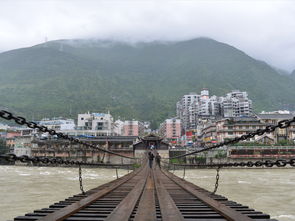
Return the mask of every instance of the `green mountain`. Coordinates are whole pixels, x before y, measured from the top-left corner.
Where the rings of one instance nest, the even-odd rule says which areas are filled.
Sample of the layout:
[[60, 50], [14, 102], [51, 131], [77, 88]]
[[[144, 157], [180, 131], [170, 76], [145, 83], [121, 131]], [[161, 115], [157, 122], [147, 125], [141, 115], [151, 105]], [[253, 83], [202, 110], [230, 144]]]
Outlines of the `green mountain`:
[[49, 116], [70, 116], [76, 118], [76, 114], [88, 111], [103, 112], [109, 110], [117, 117], [129, 119], [151, 120], [154, 126], [166, 118], [175, 115], [175, 105], [182, 95], [193, 91], [198, 92], [204, 87], [209, 88], [211, 95], [223, 95], [233, 89], [248, 91], [250, 97], [254, 102], [255, 111], [280, 109], [284, 108], [295, 109], [295, 92], [294, 82], [287, 76], [283, 76], [264, 62], [253, 59], [241, 51], [231, 46], [207, 38], [200, 38], [187, 41], [171, 42], [138, 43], [132, 45], [120, 42], [89, 40], [62, 40], [49, 42], [31, 47], [0, 53], [0, 106], [34, 119]]

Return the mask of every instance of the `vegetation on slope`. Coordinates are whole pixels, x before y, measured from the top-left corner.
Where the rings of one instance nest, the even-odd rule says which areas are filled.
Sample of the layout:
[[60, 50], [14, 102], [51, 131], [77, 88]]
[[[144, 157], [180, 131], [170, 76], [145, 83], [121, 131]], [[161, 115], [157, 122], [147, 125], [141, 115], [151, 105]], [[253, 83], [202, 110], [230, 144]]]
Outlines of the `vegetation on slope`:
[[47, 116], [70, 116], [76, 118], [76, 114], [88, 111], [103, 112], [109, 110], [117, 117], [129, 119], [151, 120], [154, 126], [166, 118], [175, 115], [175, 105], [182, 95], [193, 91], [198, 92], [204, 87], [209, 88], [212, 95], [223, 95], [233, 89], [248, 91], [250, 97], [254, 102], [254, 107], [257, 112], [263, 109], [271, 110], [279, 108], [286, 108], [295, 109], [295, 98], [294, 82], [287, 76], [280, 75], [271, 67], [265, 63], [254, 59], [233, 47], [210, 39], [201, 38], [188, 41], [163, 43], [164, 42], [140, 43], [133, 45], [108, 41], [77, 40], [71, 41], [66, 40], [54, 41], [32, 47], [10, 51], [0, 54], [0, 106], [1, 106], [36, 119]]

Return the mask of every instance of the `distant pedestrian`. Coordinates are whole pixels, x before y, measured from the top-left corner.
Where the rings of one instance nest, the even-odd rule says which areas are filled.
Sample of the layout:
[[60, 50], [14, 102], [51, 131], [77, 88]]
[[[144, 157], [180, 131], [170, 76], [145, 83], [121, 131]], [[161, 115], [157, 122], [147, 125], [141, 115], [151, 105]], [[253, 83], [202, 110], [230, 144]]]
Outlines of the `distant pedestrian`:
[[153, 164], [153, 162], [154, 156], [152, 152], [150, 152], [148, 153], [149, 167], [152, 168]]
[[160, 169], [161, 167], [161, 157], [158, 152], [155, 157], [156, 162], [159, 167]]
[[150, 148], [150, 150], [154, 150], [154, 145], [151, 145]]

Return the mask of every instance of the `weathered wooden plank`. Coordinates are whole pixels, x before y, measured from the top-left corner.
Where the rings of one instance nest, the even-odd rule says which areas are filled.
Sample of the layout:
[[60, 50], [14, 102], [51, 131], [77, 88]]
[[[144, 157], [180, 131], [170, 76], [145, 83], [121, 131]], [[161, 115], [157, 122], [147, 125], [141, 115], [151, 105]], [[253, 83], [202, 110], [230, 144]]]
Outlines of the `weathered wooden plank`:
[[201, 192], [197, 190], [191, 186], [187, 184], [187, 182], [176, 176], [164, 170], [162, 174], [164, 174], [172, 180], [178, 185], [190, 193], [195, 196], [213, 209], [223, 216], [228, 220], [233, 221], [238, 221], [236, 220], [243, 221], [251, 221], [252, 219], [247, 216], [242, 214], [227, 206], [217, 201], [212, 198], [208, 197], [208, 195]]
[[143, 172], [142, 173], [141, 179], [139, 179], [139, 181], [135, 186], [128, 194], [119, 204], [106, 219], [106, 221], [115, 221], [113, 220], [120, 221], [128, 221], [134, 209], [136, 204], [140, 197], [143, 191], [147, 178], [148, 170], [147, 165], [146, 165]]
[[134, 221], [154, 221], [157, 219], [156, 216], [155, 194], [155, 188], [153, 175], [151, 169], [148, 174], [148, 176], [144, 191], [141, 197], [138, 207], [137, 212], [135, 216]]
[[97, 192], [90, 195], [85, 198], [84, 198], [77, 202], [67, 206], [47, 215], [47, 216], [40, 218], [39, 221], [60, 221], [70, 216], [80, 210], [84, 208], [92, 203], [118, 187], [126, 182], [131, 178], [135, 176], [142, 168], [116, 180], [118, 181], [111, 184], [113, 185], [107, 186], [103, 189], [102, 189]]
[[161, 212], [162, 220], [165, 221], [183, 221], [184, 219], [181, 213], [175, 204], [173, 200], [165, 188], [161, 181], [159, 177], [159, 171], [157, 167], [154, 171], [154, 177], [155, 185], [159, 203], [159, 205]]

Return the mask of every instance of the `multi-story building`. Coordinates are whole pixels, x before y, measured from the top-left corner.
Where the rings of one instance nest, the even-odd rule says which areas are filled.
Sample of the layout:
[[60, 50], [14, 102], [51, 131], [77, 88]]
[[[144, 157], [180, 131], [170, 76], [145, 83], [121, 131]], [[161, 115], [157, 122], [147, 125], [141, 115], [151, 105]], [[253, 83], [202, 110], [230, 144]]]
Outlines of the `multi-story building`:
[[241, 92], [237, 90], [233, 90], [233, 91], [229, 93], [224, 97], [221, 98], [221, 108], [223, 117], [235, 117], [248, 116], [252, 116], [252, 100], [249, 99], [248, 96], [247, 92]]
[[173, 118], [171, 119], [166, 119], [160, 126], [159, 130], [159, 134], [167, 140], [175, 142], [181, 137], [181, 131], [182, 129], [181, 124], [181, 120], [179, 119]]
[[124, 121], [123, 121], [119, 119], [120, 120], [116, 120], [114, 123], [114, 134], [120, 136], [122, 136], [124, 133]]
[[210, 97], [208, 89], [203, 89], [200, 95], [195, 93], [191, 93], [188, 95], [184, 95], [180, 101], [176, 104], [177, 110], [177, 118], [181, 119], [182, 125], [185, 130], [197, 129], [199, 126], [200, 119], [208, 119], [224, 117], [231, 117], [252, 116], [252, 101], [248, 97], [247, 92], [233, 91], [229, 93], [224, 97], [218, 97], [214, 95]]
[[[260, 122], [260, 120], [254, 117], [240, 117], [242, 118], [237, 118], [223, 119], [216, 122], [216, 128], [217, 140], [218, 142], [222, 142], [226, 140], [227, 139], [232, 139], [236, 137], [239, 137], [248, 133], [256, 131], [257, 129], [261, 129], [265, 128], [266, 125], [264, 123]], [[273, 136], [272, 134], [268, 134], [268, 136], [256, 136], [245, 141], [246, 142], [250, 142], [259, 141], [264, 138], [265, 140], [262, 142], [274, 143]]]
[[[209, 143], [222, 142], [228, 139], [232, 139], [236, 137], [239, 137], [248, 133], [256, 131], [258, 129], [264, 129], [268, 125], [276, 125], [279, 121], [287, 119], [291, 119], [295, 116], [291, 114], [258, 114], [257, 117], [251, 117], [229, 118], [218, 120], [205, 126], [202, 131], [202, 139], [204, 143]], [[255, 142], [269, 144], [274, 144], [279, 143], [282, 141], [290, 142], [291, 143], [295, 141], [295, 124], [293, 123], [290, 127], [286, 128], [279, 128], [272, 132], [266, 133], [260, 136], [256, 136], [243, 142]]]
[[24, 136], [19, 136], [15, 137], [15, 144], [13, 148], [13, 152], [16, 156], [20, 156], [25, 155], [31, 156], [31, 150], [33, 143], [32, 145], [33, 136], [29, 135], [22, 135]]
[[14, 152], [14, 148], [16, 145], [20, 146], [20, 144], [24, 143], [23, 140], [29, 139], [33, 139], [34, 134], [36, 133], [36, 129], [27, 128], [23, 127], [19, 127], [17, 128], [15, 127], [13, 131], [8, 131], [5, 136], [6, 144], [7, 148], [8, 146], [10, 150], [10, 152]]
[[192, 128], [195, 126], [196, 120], [196, 118], [195, 120], [197, 110], [196, 109], [196, 105], [193, 105], [197, 103], [198, 103], [200, 99], [200, 95], [197, 94], [193, 92], [191, 93], [183, 96], [180, 101], [177, 102], [176, 107], [177, 113], [177, 117], [182, 120], [181, 121], [183, 125], [184, 128], [189, 129], [187, 128]]
[[114, 128], [113, 119], [112, 115], [109, 113], [86, 113], [84, 114], [78, 114], [78, 121], [77, 126], [78, 134], [81, 134], [99, 136], [112, 135], [113, 133]]
[[[295, 115], [294, 115], [289, 112], [283, 112], [278, 111], [274, 112], [266, 112], [268, 113], [262, 112], [261, 114], [257, 114], [258, 119], [266, 125], [277, 125], [279, 121], [287, 119], [292, 119]], [[286, 140], [295, 142], [295, 125], [293, 122], [290, 127], [284, 128], [279, 128], [275, 131], [274, 136], [275, 141], [278, 142]]]
[[216, 143], [217, 141], [216, 124], [214, 123], [208, 123], [201, 131], [201, 135], [200, 137], [202, 141], [201, 143], [209, 144], [212, 143]]
[[144, 134], [145, 126], [144, 128], [144, 123], [139, 121], [133, 120], [131, 121], [124, 121], [123, 132], [123, 136], [143, 136]]
[[58, 118], [51, 118], [53, 119], [46, 118], [42, 119], [39, 123], [40, 124], [46, 126], [47, 128], [59, 131], [70, 130], [74, 130], [76, 126], [74, 120], [72, 119], [64, 119], [60, 117]]

